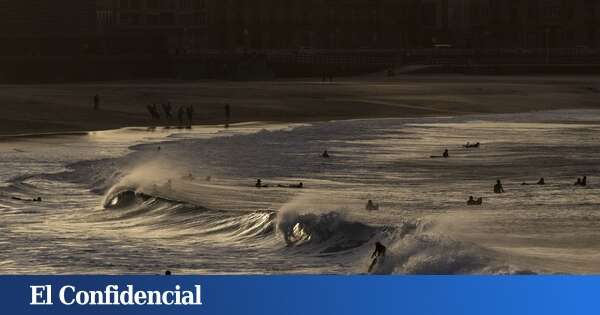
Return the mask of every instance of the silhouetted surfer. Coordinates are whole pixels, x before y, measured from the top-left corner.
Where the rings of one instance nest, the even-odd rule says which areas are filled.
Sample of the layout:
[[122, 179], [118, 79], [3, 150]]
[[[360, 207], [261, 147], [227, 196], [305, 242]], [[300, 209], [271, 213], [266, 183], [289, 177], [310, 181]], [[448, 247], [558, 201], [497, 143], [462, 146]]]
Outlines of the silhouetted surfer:
[[225, 120], [226, 118], [225, 128], [229, 128], [230, 121], [231, 117], [231, 106], [228, 104], [226, 104], [225, 107]]
[[369, 211], [375, 211], [379, 210], [379, 205], [374, 203], [372, 200], [368, 200], [366, 207], [366, 210]]
[[583, 179], [579, 178], [577, 180], [575, 184], [575, 186], [580, 186], [584, 187], [587, 186], [587, 176], [584, 176]]
[[480, 147], [480, 143], [478, 142], [474, 144], [472, 144], [468, 142], [466, 143], [468, 144], [462, 146], [468, 149], [469, 148], [478, 148]]
[[188, 122], [188, 127], [191, 127], [193, 125], [194, 107], [192, 106], [188, 106], [190, 107], [187, 107], [186, 111]]
[[43, 198], [39, 197], [31, 199], [25, 199], [18, 197], [12, 197], [13, 200], [23, 201], [34, 202], [41, 202]]
[[373, 269], [380, 259], [381, 259], [382, 261], [385, 256], [387, 248], [379, 242], [376, 242], [375, 247], [375, 249], [371, 257], [373, 261], [368, 270], [369, 274]]
[[479, 197], [476, 201], [473, 196], [470, 196], [468, 202], [467, 200], [467, 205], [471, 206], [478, 205], [482, 205], [483, 203], [483, 198]]
[[[545, 185], [545, 180], [546, 179], [542, 178], [535, 184], [538, 185]], [[530, 185], [530, 184], [525, 182], [521, 184], [524, 186]]]
[[447, 158], [451, 157], [449, 155], [449, 151], [447, 148], [442, 155], [443, 156], [430, 156], [430, 158]]
[[172, 106], [170, 102], [166, 102], [168, 103], [162, 104], [163, 111], [165, 114], [166, 119], [170, 120], [173, 118], [172, 113]]
[[268, 188], [269, 186], [265, 184], [263, 184], [261, 179], [257, 179], [257, 181], [255, 185], [258, 188]]
[[322, 155], [323, 158], [330, 158], [330, 156], [327, 150], [325, 150]]
[[183, 126], [184, 124], [184, 120], [185, 110], [183, 106], [181, 106], [178, 108], [178, 112], [177, 115], [180, 126]]
[[494, 186], [494, 193], [499, 194], [503, 193], [505, 192], [502, 184], [500, 180], [497, 180], [497, 182]]

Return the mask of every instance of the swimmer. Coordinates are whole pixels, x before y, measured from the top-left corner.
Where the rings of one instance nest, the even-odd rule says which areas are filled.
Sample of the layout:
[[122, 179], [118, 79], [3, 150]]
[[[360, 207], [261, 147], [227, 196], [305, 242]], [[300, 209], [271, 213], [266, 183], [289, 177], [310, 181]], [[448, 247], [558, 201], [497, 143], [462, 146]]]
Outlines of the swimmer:
[[496, 186], [495, 184], [494, 187], [494, 193], [498, 194], [505, 193], [505, 191], [502, 184], [500, 180], [497, 180]]

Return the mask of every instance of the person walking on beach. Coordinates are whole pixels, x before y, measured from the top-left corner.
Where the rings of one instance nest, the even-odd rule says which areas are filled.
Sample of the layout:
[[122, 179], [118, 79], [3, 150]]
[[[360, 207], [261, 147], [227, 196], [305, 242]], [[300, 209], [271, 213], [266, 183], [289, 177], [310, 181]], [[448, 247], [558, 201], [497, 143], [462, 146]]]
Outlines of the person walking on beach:
[[231, 108], [230, 104], [226, 104], [225, 107], [225, 116], [226, 120], [225, 127], [228, 128], [230, 123], [231, 115]]
[[178, 108], [178, 112], [177, 114], [180, 127], [184, 125], [184, 119], [185, 111], [183, 106], [181, 106]]
[[93, 99], [94, 105], [94, 110], [99, 110], [100, 106], [100, 96], [97, 94], [96, 94]]
[[168, 103], [162, 104], [162, 107], [165, 114], [165, 116], [167, 120], [171, 120], [173, 118], [172, 113], [172, 107], [170, 102], [166, 102]]
[[188, 127], [190, 127], [194, 124], [193, 123], [194, 107], [193, 106], [189, 106], [188, 108], [187, 106], [187, 113], [188, 123]]
[[158, 120], [161, 118], [157, 108], [157, 105], [155, 104], [151, 105], [148, 105], [146, 106], [148, 111], [153, 119]]

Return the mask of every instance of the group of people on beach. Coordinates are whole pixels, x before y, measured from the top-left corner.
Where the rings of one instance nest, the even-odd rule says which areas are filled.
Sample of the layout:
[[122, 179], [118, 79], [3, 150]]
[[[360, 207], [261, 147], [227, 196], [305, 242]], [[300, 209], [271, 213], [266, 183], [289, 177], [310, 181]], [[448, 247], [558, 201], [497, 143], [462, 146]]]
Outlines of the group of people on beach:
[[[170, 102], [161, 104], [161, 107], [163, 115], [161, 115], [161, 111], [157, 104], [147, 105], [146, 108], [152, 119], [156, 120], [160, 120], [164, 116], [166, 120], [170, 122], [174, 119], [174, 109]], [[184, 126], [191, 127], [193, 124], [194, 110], [194, 106], [179, 106], [177, 110], [177, 119], [180, 126]]]

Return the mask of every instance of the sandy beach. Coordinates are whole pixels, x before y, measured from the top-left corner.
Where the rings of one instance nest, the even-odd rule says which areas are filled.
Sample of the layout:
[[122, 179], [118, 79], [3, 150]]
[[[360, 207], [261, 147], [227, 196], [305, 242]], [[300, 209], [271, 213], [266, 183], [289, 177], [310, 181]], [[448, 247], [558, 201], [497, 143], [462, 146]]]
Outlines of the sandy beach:
[[[478, 113], [510, 113], [557, 109], [600, 108], [600, 77], [556, 77], [552, 76], [524, 77], [503, 76], [491, 77], [449, 75], [445, 76], [402, 76], [391, 78], [376, 76], [353, 78], [341, 78], [332, 83], [324, 83], [316, 79], [286, 81], [256, 82], [205, 81], [105, 82], [80, 84], [0, 85], [0, 135], [7, 135], [102, 130], [130, 126], [170, 125], [166, 120], [159, 122], [151, 120], [145, 105], [170, 102], [176, 107], [194, 105], [195, 111], [194, 124], [212, 124], [224, 122], [224, 104], [232, 104], [232, 122], [251, 121], [275, 121], [279, 122], [316, 121], [351, 118], [403, 117], [424, 116], [449, 116]], [[93, 97], [96, 93], [101, 96], [101, 107], [99, 111], [93, 111]]]

